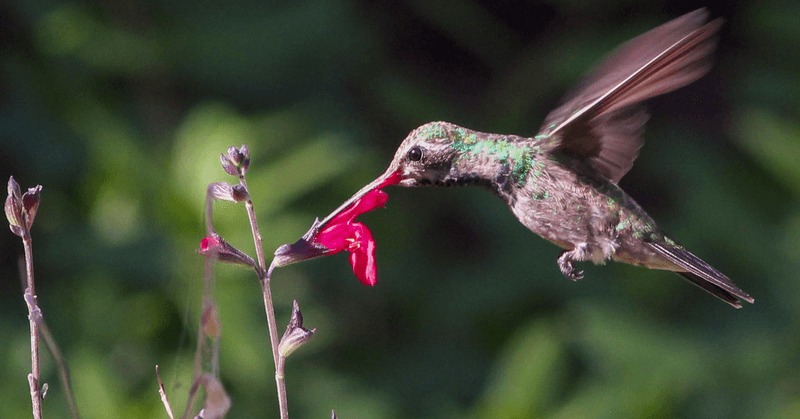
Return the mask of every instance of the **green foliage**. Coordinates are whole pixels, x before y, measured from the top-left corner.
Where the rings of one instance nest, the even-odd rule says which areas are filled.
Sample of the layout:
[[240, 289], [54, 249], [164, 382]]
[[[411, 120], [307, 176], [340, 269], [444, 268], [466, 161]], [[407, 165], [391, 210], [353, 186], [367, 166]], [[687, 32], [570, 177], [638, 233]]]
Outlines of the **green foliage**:
[[[624, 40], [699, 6], [652, 3], [396, 1], [88, 2], [16, 0], [2, 6], [1, 176], [13, 175], [24, 188], [42, 183], [42, 200], [33, 230], [34, 257], [40, 306], [71, 367], [82, 417], [164, 418], [153, 369], [158, 363], [175, 410], [182, 410], [190, 382], [204, 263], [194, 252], [204, 234], [203, 205], [205, 189], [210, 182], [234, 181], [219, 168], [219, 153], [246, 142], [254, 156], [247, 175], [267, 253], [300, 237], [310, 225], [383, 171], [404, 135], [423, 122], [446, 120], [475, 130], [532, 136], [549, 110], [601, 56]], [[669, 273], [619, 265], [585, 266], [586, 278], [576, 283], [564, 280], [554, 263], [559, 250], [525, 230], [497, 198], [478, 190], [388, 188], [388, 207], [362, 216], [378, 241], [378, 285], [370, 289], [357, 283], [343, 254], [279, 269], [272, 280], [280, 328], [287, 323], [293, 298], [301, 303], [307, 326], [319, 328], [311, 341], [290, 358], [286, 372], [292, 418], [322, 418], [335, 408], [339, 418], [797, 418], [800, 410], [800, 238], [800, 64], [800, 21], [797, 6], [770, 1], [727, 3], [711, 12], [726, 19], [715, 69], [695, 84], [651, 103], [645, 146], [622, 186], [681, 243], [735, 280], [757, 300], [737, 312]], [[220, 373], [233, 402], [230, 418], [278, 416], [272, 365], [259, 285], [250, 271], [218, 265], [215, 286], [222, 329]], [[28, 332], [16, 263], [23, 246], [11, 232], [0, 235], [0, 418], [30, 416]], [[214, 227], [232, 244], [254, 255], [243, 206], [220, 202], [215, 209]], [[43, 380], [49, 384], [44, 417], [68, 417], [66, 404], [51, 358], [43, 355]]]

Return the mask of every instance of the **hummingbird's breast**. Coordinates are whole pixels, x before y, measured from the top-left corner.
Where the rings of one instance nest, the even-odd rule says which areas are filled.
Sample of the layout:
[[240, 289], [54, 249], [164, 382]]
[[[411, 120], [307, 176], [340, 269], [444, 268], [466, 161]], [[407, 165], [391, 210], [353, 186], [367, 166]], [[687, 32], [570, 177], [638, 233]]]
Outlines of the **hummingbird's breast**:
[[634, 200], [617, 186], [581, 163], [562, 156], [556, 157], [542, 154], [534, 156], [536, 170], [530, 171], [524, 184], [519, 184], [511, 199], [506, 201], [511, 210], [521, 223], [535, 233], [565, 249], [572, 249], [578, 246], [586, 247], [589, 259], [600, 264], [610, 258], [619, 256], [634, 264], [652, 264], [656, 254], [642, 246], [642, 242], [658, 232], [655, 223]]

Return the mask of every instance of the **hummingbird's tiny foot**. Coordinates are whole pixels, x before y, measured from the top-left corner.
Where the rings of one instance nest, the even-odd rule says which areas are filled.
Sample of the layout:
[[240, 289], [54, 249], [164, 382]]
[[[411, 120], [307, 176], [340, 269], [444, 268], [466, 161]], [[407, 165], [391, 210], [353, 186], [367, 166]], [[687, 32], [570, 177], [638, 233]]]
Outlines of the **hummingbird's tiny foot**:
[[577, 271], [574, 266], [573, 251], [565, 251], [561, 253], [558, 259], [558, 264], [561, 271], [564, 276], [571, 280], [576, 281], [583, 278], [583, 271]]

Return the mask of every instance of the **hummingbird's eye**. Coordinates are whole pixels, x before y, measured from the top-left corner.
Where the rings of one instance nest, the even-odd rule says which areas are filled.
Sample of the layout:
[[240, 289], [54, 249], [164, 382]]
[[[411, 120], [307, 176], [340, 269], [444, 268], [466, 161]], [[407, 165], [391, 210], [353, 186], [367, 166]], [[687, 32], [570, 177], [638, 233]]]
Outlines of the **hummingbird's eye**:
[[420, 146], [414, 146], [409, 150], [407, 155], [410, 161], [417, 161], [421, 160], [423, 154], [422, 150]]

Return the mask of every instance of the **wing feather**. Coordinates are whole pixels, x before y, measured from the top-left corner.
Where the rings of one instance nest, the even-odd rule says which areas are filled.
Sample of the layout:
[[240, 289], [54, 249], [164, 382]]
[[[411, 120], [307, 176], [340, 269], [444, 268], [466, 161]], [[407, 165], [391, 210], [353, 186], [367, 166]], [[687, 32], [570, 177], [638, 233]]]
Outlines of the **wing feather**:
[[613, 182], [618, 182], [631, 167], [642, 144], [641, 133], [648, 116], [640, 102], [687, 85], [705, 74], [710, 69], [710, 57], [716, 45], [716, 34], [722, 22], [720, 18], [704, 25], [708, 14], [705, 9], [699, 9], [656, 28], [626, 43], [610, 56], [571, 94], [567, 96], [562, 105], [549, 114], [539, 133], [556, 140], [553, 150], [585, 160], [595, 169]]

